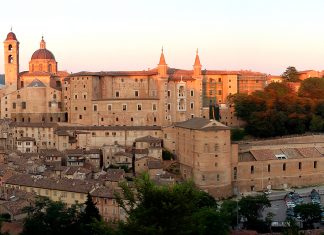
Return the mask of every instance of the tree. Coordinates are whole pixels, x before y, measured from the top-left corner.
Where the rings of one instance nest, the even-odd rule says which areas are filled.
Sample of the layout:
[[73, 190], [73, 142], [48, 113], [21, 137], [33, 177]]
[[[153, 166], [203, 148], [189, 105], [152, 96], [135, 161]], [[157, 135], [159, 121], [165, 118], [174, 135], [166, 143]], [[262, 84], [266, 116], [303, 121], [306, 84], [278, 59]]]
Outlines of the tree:
[[101, 219], [101, 214], [100, 216], [99, 211], [92, 199], [92, 197], [89, 193], [87, 195], [87, 199], [85, 203], [85, 207], [86, 206], [83, 214], [82, 217], [84, 223], [91, 223], [95, 218], [98, 221], [102, 220]]
[[87, 199], [85, 203], [85, 207], [84, 212], [81, 213], [80, 218], [81, 226], [83, 227], [82, 229], [85, 235], [86, 234], [95, 234], [93, 223], [97, 224], [99, 222], [102, 220], [101, 216], [99, 213], [99, 211], [92, 199], [92, 197], [88, 192], [87, 197]]
[[231, 200], [227, 200], [223, 202], [220, 209], [220, 213], [225, 217], [227, 221], [229, 221], [230, 224], [233, 230], [238, 224], [239, 217], [238, 206], [238, 202], [236, 201]]
[[240, 129], [236, 128], [237, 129], [231, 129], [231, 140], [234, 141], [238, 141], [243, 139], [245, 135], [244, 129]]
[[254, 229], [258, 231], [263, 231], [267, 230], [267, 226], [266, 222], [261, 219], [261, 214], [265, 207], [270, 207], [271, 205], [270, 201], [269, 200], [265, 194], [261, 195], [253, 196], [247, 196], [242, 198], [239, 202], [239, 211], [242, 216], [242, 217], [246, 219], [246, 222], [244, 222], [244, 226], [248, 229]]
[[287, 81], [292, 82], [296, 82], [300, 81], [299, 79], [298, 72], [295, 67], [291, 66], [289, 66], [281, 76], [283, 78]]
[[215, 234], [216, 230], [219, 234], [227, 234], [229, 226], [227, 222], [217, 210], [217, 204], [214, 198], [208, 194], [195, 188], [192, 182], [187, 182], [170, 186], [159, 186], [153, 183], [149, 178], [148, 174], [144, 174], [135, 180], [134, 188], [130, 188], [125, 182], [121, 184], [122, 194], [116, 194], [118, 203], [125, 210], [128, 215], [127, 222], [120, 225], [120, 232], [126, 234]]
[[310, 128], [309, 126], [310, 131], [317, 132], [319, 132], [324, 131], [324, 121], [322, 117], [317, 115], [313, 115], [310, 123]]
[[47, 234], [45, 235], [63, 234], [61, 235], [70, 234], [75, 234], [79, 233], [80, 229], [78, 221], [80, 208], [78, 204], [73, 205], [68, 208], [66, 204], [60, 201], [56, 202], [52, 201], [48, 198], [44, 197], [38, 197], [35, 202], [35, 205], [24, 208], [24, 211], [28, 213], [28, 217], [25, 219], [24, 224], [22, 235], [40, 235]]
[[306, 203], [308, 204], [302, 204], [298, 205], [294, 208], [294, 212], [295, 214], [299, 214], [303, 222], [303, 228], [313, 228], [313, 223], [320, 222], [321, 218], [321, 209], [320, 205], [311, 203]]
[[324, 78], [316, 78], [312, 77], [302, 81], [301, 85], [299, 89], [299, 96], [303, 97], [307, 97], [313, 99], [323, 99], [324, 97]]

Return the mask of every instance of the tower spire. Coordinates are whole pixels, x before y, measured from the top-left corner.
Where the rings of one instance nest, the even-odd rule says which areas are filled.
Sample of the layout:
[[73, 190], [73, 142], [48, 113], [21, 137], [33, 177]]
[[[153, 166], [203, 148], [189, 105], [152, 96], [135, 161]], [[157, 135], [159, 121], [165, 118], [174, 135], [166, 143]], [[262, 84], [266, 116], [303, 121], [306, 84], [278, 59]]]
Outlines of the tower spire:
[[160, 58], [158, 66], [158, 74], [162, 77], [166, 77], [167, 75], [167, 66], [164, 55], [164, 50], [163, 46], [162, 46]]
[[164, 51], [163, 46], [162, 46], [160, 58], [159, 65], [166, 65], [166, 63], [164, 55]]
[[201, 66], [200, 59], [198, 53], [198, 48], [197, 48], [196, 52], [195, 63], [194, 61], [194, 66]]
[[196, 51], [195, 61], [193, 67], [194, 71], [192, 72], [194, 72], [194, 76], [197, 77], [201, 75], [201, 69], [202, 65], [201, 67], [200, 59], [198, 53], [198, 47]]
[[42, 34], [42, 38], [40, 44], [40, 49], [45, 49], [46, 47], [46, 43], [44, 39], [44, 37]]

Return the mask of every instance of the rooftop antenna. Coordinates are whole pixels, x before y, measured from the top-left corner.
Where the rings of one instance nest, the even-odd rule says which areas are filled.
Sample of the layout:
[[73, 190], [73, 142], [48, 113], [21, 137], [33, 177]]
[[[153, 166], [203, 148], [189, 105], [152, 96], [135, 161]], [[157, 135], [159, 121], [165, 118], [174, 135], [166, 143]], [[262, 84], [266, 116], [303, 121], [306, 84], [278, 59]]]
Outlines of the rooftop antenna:
[[12, 32], [12, 27], [11, 25], [10, 31]]

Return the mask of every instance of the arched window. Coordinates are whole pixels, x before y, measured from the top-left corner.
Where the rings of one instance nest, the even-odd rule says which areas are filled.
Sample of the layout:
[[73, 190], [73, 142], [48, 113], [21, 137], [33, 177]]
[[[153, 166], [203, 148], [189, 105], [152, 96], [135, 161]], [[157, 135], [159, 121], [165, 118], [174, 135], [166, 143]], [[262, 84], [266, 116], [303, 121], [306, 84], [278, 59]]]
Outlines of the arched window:
[[32, 72], [34, 72], [34, 64], [32, 64]]
[[48, 72], [52, 72], [52, 65], [50, 63], [48, 66]]
[[11, 44], [9, 44], [8, 49], [10, 51], [12, 51], [12, 47], [13, 48]]
[[13, 63], [13, 57], [14, 56], [10, 55], [8, 57], [8, 63]]
[[42, 64], [39, 64], [39, 71], [42, 71], [43, 69]]

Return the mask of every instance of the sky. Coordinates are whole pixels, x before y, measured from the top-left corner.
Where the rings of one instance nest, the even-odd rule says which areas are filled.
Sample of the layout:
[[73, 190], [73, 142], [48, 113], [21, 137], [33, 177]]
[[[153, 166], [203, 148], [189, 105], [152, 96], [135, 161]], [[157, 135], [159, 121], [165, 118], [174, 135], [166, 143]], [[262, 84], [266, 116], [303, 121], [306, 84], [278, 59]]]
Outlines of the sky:
[[[163, 46], [167, 65], [175, 68], [192, 69], [196, 51], [198, 49], [203, 69], [224, 70], [250, 70], [279, 75], [289, 66], [294, 66], [299, 70], [313, 69], [318, 70], [324, 69], [324, 19], [323, 15], [324, 1], [320, 0], [182, 0], [59, 0], [52, 1], [41, 0], [12, 0], [1, 2], [0, 21], [0, 38], [4, 41], [11, 26], [20, 43], [20, 71], [27, 70], [32, 53], [39, 48], [39, 43], [43, 34], [48, 49], [54, 53], [60, 70], [66, 70], [70, 72], [89, 71], [144, 70], [156, 67]], [[3, 46], [0, 46], [0, 73], [4, 73]]]

